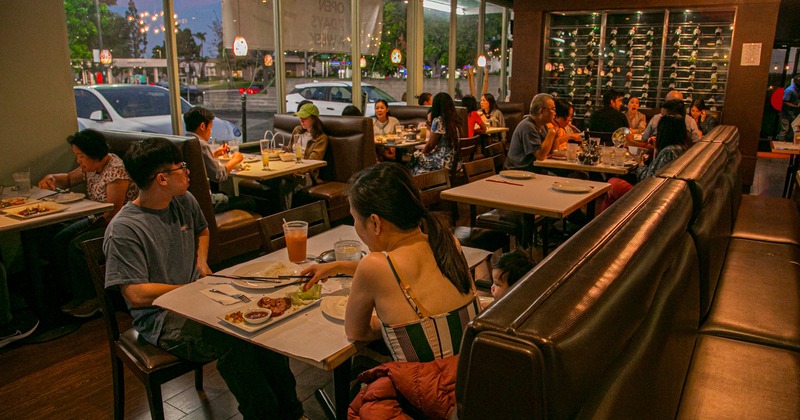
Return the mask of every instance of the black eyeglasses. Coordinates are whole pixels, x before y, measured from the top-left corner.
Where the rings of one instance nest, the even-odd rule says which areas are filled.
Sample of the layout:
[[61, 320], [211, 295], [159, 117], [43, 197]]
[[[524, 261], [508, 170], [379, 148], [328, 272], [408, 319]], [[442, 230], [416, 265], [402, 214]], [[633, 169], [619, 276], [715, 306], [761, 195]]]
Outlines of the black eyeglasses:
[[181, 171], [188, 172], [188, 165], [184, 162], [180, 162], [180, 166], [177, 168], [167, 170], [158, 172], [158, 173], [163, 174], [167, 174], [176, 171]]

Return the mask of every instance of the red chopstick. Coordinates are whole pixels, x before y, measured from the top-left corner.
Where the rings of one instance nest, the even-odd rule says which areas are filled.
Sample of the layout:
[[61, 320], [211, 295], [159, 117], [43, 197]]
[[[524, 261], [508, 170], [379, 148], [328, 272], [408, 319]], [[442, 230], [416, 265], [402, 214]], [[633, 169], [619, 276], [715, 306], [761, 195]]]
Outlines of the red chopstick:
[[523, 186], [525, 185], [506, 181], [501, 180], [487, 179], [486, 181], [490, 182], [501, 183], [511, 185], [519, 186]]

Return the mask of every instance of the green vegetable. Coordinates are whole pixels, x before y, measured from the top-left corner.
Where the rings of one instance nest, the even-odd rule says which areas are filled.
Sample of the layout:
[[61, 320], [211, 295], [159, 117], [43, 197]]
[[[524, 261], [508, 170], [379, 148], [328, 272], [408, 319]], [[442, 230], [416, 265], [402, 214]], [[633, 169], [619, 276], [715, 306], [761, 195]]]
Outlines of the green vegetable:
[[286, 295], [292, 300], [292, 305], [298, 306], [310, 304], [321, 297], [322, 286], [320, 284], [316, 284], [307, 291], [303, 291], [303, 287], [302, 285], [295, 291]]

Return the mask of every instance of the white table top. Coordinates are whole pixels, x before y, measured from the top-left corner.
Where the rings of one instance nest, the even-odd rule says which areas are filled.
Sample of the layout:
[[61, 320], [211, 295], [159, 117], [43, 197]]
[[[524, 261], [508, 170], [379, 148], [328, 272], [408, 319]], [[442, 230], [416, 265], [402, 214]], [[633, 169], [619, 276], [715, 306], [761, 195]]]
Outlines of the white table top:
[[792, 142], [772, 141], [772, 152], [776, 153], [789, 154], [800, 154], [800, 144], [795, 144]]
[[[540, 215], [554, 218], [563, 218], [570, 214], [584, 205], [604, 194], [611, 186], [607, 183], [535, 174], [532, 179], [508, 179], [497, 175], [443, 191], [440, 195], [442, 199], [470, 204]], [[567, 182], [571, 184], [586, 185], [591, 187], [591, 191], [584, 193], [569, 193], [557, 191], [551, 187], [554, 182]]]
[[509, 127], [487, 127], [485, 134], [493, 134], [505, 132], [509, 131]]
[[[206, 277], [170, 292], [156, 299], [154, 305], [173, 311], [201, 323], [309, 364], [328, 370], [332, 370], [357, 352], [356, 344], [348, 340], [345, 334], [343, 322], [326, 317], [318, 305], [285, 320], [251, 334], [234, 327], [229, 326], [218, 319], [217, 315], [225, 312], [238, 305], [225, 306], [204, 296], [201, 291], [211, 287], [206, 283], [216, 283], [226, 281], [220, 278]], [[341, 239], [359, 240], [354, 228], [343, 225], [309, 238], [307, 248], [309, 254], [317, 255], [333, 247], [333, 243]], [[232, 274], [238, 267], [258, 261], [288, 261], [288, 255], [285, 248], [219, 272], [221, 274]], [[323, 297], [332, 294], [344, 294], [349, 287], [350, 279], [331, 279], [323, 285]], [[478, 249], [464, 248], [464, 252], [468, 262], [471, 267], [481, 263], [489, 253]], [[256, 290], [240, 289], [243, 293], [252, 298], [280, 289]], [[297, 286], [286, 286], [287, 291], [294, 290]]]
[[628, 166], [616, 166], [604, 164], [590, 165], [586, 165], [582, 164], [577, 161], [573, 162], [566, 160], [548, 158], [542, 161], [538, 160], [534, 161], [534, 166], [540, 167], [572, 170], [576, 171], [595, 172], [622, 175], [627, 174], [636, 167], [636, 165]]
[[[38, 227], [45, 226], [68, 220], [76, 219], [94, 214], [104, 213], [114, 208], [112, 203], [101, 203], [85, 199], [79, 201], [65, 204], [69, 208], [60, 212], [36, 217], [28, 219], [22, 219], [7, 215], [0, 215], [0, 232], [12, 232], [26, 230]], [[32, 186], [29, 198], [38, 199], [55, 194], [54, 191], [40, 189]], [[13, 198], [15, 193], [6, 189], [1, 198]]]
[[269, 170], [263, 170], [263, 165], [261, 161], [251, 162], [247, 170], [235, 170], [231, 172], [231, 176], [233, 184], [234, 195], [239, 196], [239, 182], [243, 179], [266, 180], [287, 176], [299, 172], [306, 172], [310, 170], [326, 166], [327, 162], [323, 160], [304, 159], [302, 162], [286, 162], [279, 160], [269, 160]]

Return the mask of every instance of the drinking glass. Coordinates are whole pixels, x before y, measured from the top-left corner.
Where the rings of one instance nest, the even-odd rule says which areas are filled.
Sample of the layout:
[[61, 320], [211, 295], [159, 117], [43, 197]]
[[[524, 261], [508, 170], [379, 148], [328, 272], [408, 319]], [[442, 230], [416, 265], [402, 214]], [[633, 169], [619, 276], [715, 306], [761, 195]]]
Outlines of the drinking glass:
[[575, 143], [568, 143], [567, 146], [567, 160], [570, 162], [575, 162], [577, 159], [577, 157], [579, 149], [579, 145]]
[[395, 126], [395, 134], [399, 136], [402, 136], [403, 134], [403, 126], [398, 124], [398, 125]]
[[269, 154], [271, 150], [271, 145], [272, 141], [267, 139], [261, 139], [259, 142], [263, 168], [263, 170], [269, 170]]
[[354, 240], [341, 240], [334, 243], [334, 250], [336, 261], [358, 261], [362, 258], [361, 247], [361, 242]]
[[30, 180], [30, 171], [22, 172], [13, 173], [12, 176], [13, 180], [16, 185], [18, 195], [23, 196], [29, 196], [31, 187]]
[[303, 154], [304, 152], [301, 141], [301, 136], [297, 134], [293, 136], [293, 150], [295, 154], [295, 158], [298, 163], [302, 162]]
[[288, 257], [291, 262], [298, 263], [302, 263], [306, 261], [307, 240], [308, 223], [304, 221], [289, 221], [283, 224], [283, 227]]

